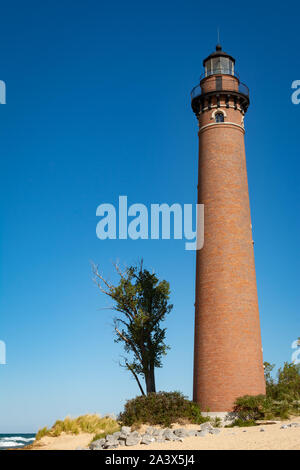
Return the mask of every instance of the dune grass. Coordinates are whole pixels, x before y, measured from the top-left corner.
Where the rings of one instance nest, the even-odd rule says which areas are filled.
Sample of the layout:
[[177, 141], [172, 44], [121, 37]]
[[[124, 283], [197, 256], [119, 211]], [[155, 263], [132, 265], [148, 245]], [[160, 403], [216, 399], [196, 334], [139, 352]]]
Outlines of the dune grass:
[[119, 431], [120, 426], [116, 420], [108, 416], [102, 418], [96, 414], [87, 414], [75, 418], [67, 417], [63, 420], [57, 420], [51, 428], [43, 427], [45, 428], [40, 429], [36, 435], [36, 441], [40, 440], [43, 436], [57, 437], [64, 433], [74, 434], [78, 434], [82, 432], [86, 433], [95, 434], [103, 436], [110, 434], [114, 432]]

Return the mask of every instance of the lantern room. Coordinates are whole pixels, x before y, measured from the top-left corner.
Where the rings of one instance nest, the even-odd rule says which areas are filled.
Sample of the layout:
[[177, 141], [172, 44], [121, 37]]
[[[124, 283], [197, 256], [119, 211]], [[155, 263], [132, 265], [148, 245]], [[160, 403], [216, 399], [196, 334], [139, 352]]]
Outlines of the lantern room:
[[205, 70], [205, 76], [211, 76], [209, 75], [219, 74], [234, 75], [234, 69], [235, 59], [231, 56], [222, 51], [222, 47], [218, 44], [216, 47], [216, 51], [209, 55], [203, 62]]

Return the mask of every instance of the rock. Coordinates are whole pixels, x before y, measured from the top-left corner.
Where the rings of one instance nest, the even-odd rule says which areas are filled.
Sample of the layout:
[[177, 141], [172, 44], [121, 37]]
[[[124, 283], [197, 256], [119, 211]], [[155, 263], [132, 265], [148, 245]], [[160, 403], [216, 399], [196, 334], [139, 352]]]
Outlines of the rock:
[[112, 434], [106, 436], [104, 447], [107, 448], [109, 446], [118, 446], [119, 444], [118, 437]]
[[113, 434], [107, 434], [105, 440], [106, 442], [110, 442], [118, 440], [119, 436], [120, 435], [116, 436]]
[[220, 429], [216, 428], [212, 429], [210, 429], [209, 432], [211, 434], [218, 434], [222, 431]]
[[205, 437], [208, 433], [208, 432], [205, 428], [204, 430], [198, 431], [196, 432], [196, 436], [199, 437]]
[[200, 427], [201, 431], [204, 430], [209, 430], [213, 429], [213, 426], [210, 424], [212, 423], [206, 422], [202, 424], [201, 425]]
[[[107, 442], [103, 445], [102, 449], [107, 449], [117, 448], [119, 445], [119, 443]], [[101, 450], [101, 449], [97, 449], [100, 450]]]
[[101, 438], [103, 439], [99, 439], [92, 442], [89, 447], [92, 450], [102, 450], [106, 440], [104, 439], [106, 438]]
[[152, 435], [157, 429], [153, 427], [148, 427], [146, 430], [146, 434], [148, 435]]
[[164, 429], [159, 429], [157, 428], [153, 430], [152, 435], [155, 439], [157, 442], [158, 440], [159, 439], [163, 439], [163, 435]]
[[265, 432], [265, 430], [266, 429], [262, 428], [261, 427], [260, 432]]
[[174, 439], [175, 437], [174, 432], [170, 429], [165, 429], [163, 432], [162, 437], [163, 439], [171, 441], [176, 440]]
[[131, 428], [126, 426], [122, 426], [121, 429], [121, 433], [127, 434], [127, 435], [131, 433]]
[[198, 431], [196, 430], [189, 430], [188, 433], [189, 436], [196, 436]]
[[300, 427], [300, 423], [292, 423], [288, 426], [293, 427]]
[[282, 429], [288, 429], [288, 425], [283, 425], [279, 428]]
[[175, 429], [173, 433], [174, 433], [174, 435], [181, 438], [189, 436], [189, 431], [185, 429], [181, 428], [177, 429]]
[[148, 434], [144, 434], [142, 437], [142, 439], [140, 443], [143, 444], [148, 445], [153, 442], [155, 441], [155, 439], [152, 435]]
[[135, 431], [131, 433], [127, 436], [125, 443], [126, 443], [126, 446], [133, 446], [139, 444], [141, 440], [141, 435], [136, 431]]

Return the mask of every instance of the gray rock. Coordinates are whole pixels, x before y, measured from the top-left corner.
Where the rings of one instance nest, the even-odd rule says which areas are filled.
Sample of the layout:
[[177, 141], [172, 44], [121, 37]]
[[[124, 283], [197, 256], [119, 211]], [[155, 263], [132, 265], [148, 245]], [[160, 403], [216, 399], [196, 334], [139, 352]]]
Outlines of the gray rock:
[[131, 433], [131, 428], [126, 426], [122, 426], [121, 429], [121, 433], [127, 434], [127, 435]]
[[288, 426], [293, 427], [300, 427], [300, 423], [292, 423]]
[[109, 446], [118, 446], [119, 444], [118, 437], [112, 434], [111, 435], [107, 435], [105, 441], [104, 447], [107, 448]]
[[118, 436], [117, 436], [113, 434], [107, 434], [105, 440], [107, 441], [105, 442], [118, 440], [119, 436], [119, 433], [118, 435]]
[[155, 428], [152, 433], [152, 436], [157, 438], [160, 439], [161, 439], [164, 431], [164, 429], [161, 429]]
[[205, 437], [208, 433], [208, 432], [205, 428], [204, 430], [198, 431], [196, 432], [196, 436], [199, 437]]
[[133, 446], [139, 444], [141, 440], [141, 435], [136, 431], [135, 431], [131, 433], [127, 436], [125, 443], [126, 443], [126, 446]]
[[120, 437], [121, 433], [122, 432], [118, 431], [112, 434], [112, 435], [118, 439]]
[[288, 429], [288, 425], [283, 425], [279, 428], [282, 429]]
[[196, 430], [189, 430], [188, 433], [189, 436], [196, 436], [198, 431]]
[[184, 438], [182, 437], [174, 436], [173, 441], [182, 442], [184, 442]]
[[218, 434], [222, 431], [220, 429], [216, 428], [212, 429], [210, 429], [209, 432], [211, 434], [215, 434], [213, 435]]
[[92, 450], [102, 450], [103, 446], [104, 445], [106, 440], [104, 439], [106, 438], [101, 438], [103, 439], [99, 439], [92, 442], [89, 447]]
[[174, 439], [175, 437], [174, 432], [170, 429], [166, 429], [163, 431], [162, 438], [166, 440], [171, 441], [176, 440]]
[[202, 424], [201, 425], [200, 427], [201, 431], [204, 430], [209, 430], [213, 429], [213, 427], [211, 423], [207, 422], [206, 422]]
[[104, 443], [104, 444], [102, 448], [104, 449], [117, 448], [119, 446], [119, 442], [115, 443], [117, 442], [108, 442]]
[[174, 435], [181, 438], [189, 436], [189, 431], [185, 429], [181, 428], [177, 429], [174, 430]]
[[260, 432], [265, 432], [265, 430], [266, 429], [262, 428], [261, 427]]
[[146, 430], [146, 434], [148, 435], [152, 435], [157, 429], [153, 427], [148, 427]]
[[148, 434], [144, 434], [142, 437], [142, 439], [140, 443], [143, 444], [148, 445], [153, 442], [155, 441], [155, 439], [152, 435]]

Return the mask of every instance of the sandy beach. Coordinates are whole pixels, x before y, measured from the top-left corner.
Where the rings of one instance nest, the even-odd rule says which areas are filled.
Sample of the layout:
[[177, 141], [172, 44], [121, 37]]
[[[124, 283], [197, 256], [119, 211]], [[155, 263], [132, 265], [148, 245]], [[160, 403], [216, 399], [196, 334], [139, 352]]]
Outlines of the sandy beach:
[[[174, 450], [178, 451], [183, 450], [300, 450], [300, 427], [295, 427], [284, 429], [279, 428], [284, 424], [288, 424], [294, 422], [300, 422], [300, 417], [291, 420], [278, 422], [269, 425], [263, 424], [256, 427], [242, 428], [222, 428], [220, 434], [216, 435], [208, 435], [204, 437], [186, 437], [183, 442], [175, 442], [169, 441], [162, 443], [153, 443], [149, 445], [139, 445], [127, 447], [122, 445], [117, 449], [130, 451], [137, 450]], [[83, 448], [87, 448], [92, 438], [92, 434], [82, 433], [78, 435], [73, 435], [63, 434], [58, 437], [44, 437], [30, 448], [33, 450], [75, 450], [79, 447]], [[199, 426], [195, 425], [181, 426], [176, 425], [173, 427], [184, 427], [190, 429], [199, 429]], [[261, 432], [262, 427], [265, 431]]]
[[28, 446], [25, 450], [75, 450], [79, 447], [88, 448], [89, 445], [93, 437], [93, 435], [89, 433], [81, 433], [77, 435], [71, 434], [62, 433], [59, 437], [52, 437], [46, 436], [41, 439], [33, 444], [32, 446]]

